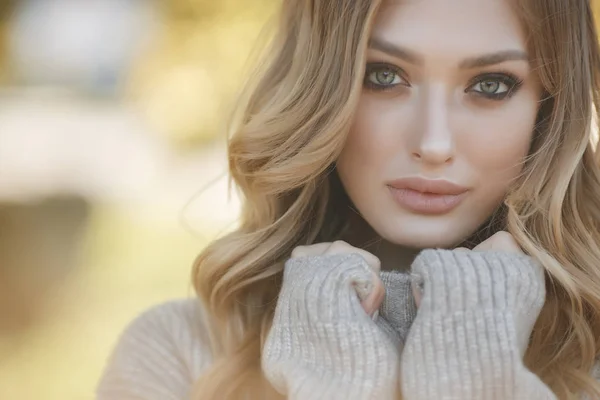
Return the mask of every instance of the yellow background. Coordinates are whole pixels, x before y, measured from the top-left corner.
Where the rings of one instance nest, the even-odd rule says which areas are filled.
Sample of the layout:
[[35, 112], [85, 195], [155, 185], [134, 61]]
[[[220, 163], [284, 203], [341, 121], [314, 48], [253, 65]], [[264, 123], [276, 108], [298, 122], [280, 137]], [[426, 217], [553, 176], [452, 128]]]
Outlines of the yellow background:
[[[246, 61], [263, 25], [271, 15], [274, 1], [264, 0], [174, 0], [159, 3], [158, 10], [165, 22], [164, 30], [127, 73], [127, 77], [121, 97], [85, 109], [101, 110], [134, 107], [170, 150], [172, 158], [166, 165], [161, 185], [151, 190], [152, 198], [125, 202], [101, 201], [89, 203], [84, 225], [76, 243], [77, 264], [66, 271], [47, 271], [44, 259], [24, 269], [12, 270], [8, 260], [0, 268], [0, 293], [14, 293], [10, 296], [0, 294], [0, 399], [31, 400], [93, 399], [93, 391], [105, 362], [120, 333], [129, 321], [142, 310], [169, 299], [194, 295], [190, 283], [190, 271], [193, 260], [205, 244], [235, 220], [236, 203], [224, 201], [225, 186], [221, 180], [210, 184], [224, 172], [225, 164], [221, 134], [229, 104], [241, 82]], [[29, 203], [5, 205], [0, 200], [0, 210], [5, 209], [7, 217], [0, 213], [0, 253], [3, 241], [20, 247], [23, 254], [41, 252], [36, 241], [27, 239], [41, 228], [30, 220], [37, 206]], [[7, 89], [13, 85], [14, 74], [5, 54], [0, 71], [0, 81]], [[6, 41], [11, 21], [9, 11], [5, 11], [0, 27], [0, 53], [6, 54]], [[10, 241], [11, 233], [20, 238], [17, 242]], [[22, 226], [25, 234], [12, 233]], [[215, 219], [213, 209], [219, 209], [219, 217]], [[185, 207], [190, 199], [196, 207]]]

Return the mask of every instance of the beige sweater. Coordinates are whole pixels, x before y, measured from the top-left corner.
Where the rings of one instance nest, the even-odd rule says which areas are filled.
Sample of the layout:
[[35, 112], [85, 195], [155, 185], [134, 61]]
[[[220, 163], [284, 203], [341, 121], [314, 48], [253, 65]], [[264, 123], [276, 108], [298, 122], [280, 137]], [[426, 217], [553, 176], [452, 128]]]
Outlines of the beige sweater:
[[[524, 366], [522, 360], [532, 328], [545, 299], [544, 275], [541, 267], [529, 257], [499, 252], [463, 252], [443, 250], [424, 250], [413, 262], [411, 275], [384, 271], [381, 275], [387, 294], [378, 317], [371, 319], [362, 309], [356, 292], [369, 292], [371, 282], [370, 270], [359, 255], [338, 255], [300, 258], [288, 261], [272, 328], [266, 342], [262, 358], [263, 371], [275, 388], [292, 400], [333, 399], [392, 399], [399, 380], [405, 400], [446, 399], [477, 400], [523, 399], [534, 400], [557, 399], [548, 387]], [[202, 308], [198, 301], [189, 299], [165, 304], [144, 313], [130, 325], [119, 341], [98, 387], [98, 400], [188, 400], [192, 384], [212, 362]], [[424, 288], [423, 300], [417, 313], [410, 291], [411, 280]]]

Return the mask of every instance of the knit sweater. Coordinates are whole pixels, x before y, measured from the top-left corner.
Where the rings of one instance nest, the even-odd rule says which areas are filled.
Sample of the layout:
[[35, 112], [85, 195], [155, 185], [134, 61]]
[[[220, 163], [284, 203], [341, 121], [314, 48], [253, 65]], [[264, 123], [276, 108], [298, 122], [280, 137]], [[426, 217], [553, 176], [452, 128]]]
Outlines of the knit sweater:
[[[528, 256], [498, 252], [471, 252], [440, 250], [425, 250], [414, 260], [411, 273], [382, 272], [380, 276], [386, 289], [386, 296], [377, 316], [371, 318], [362, 309], [359, 297], [367, 295], [372, 286], [372, 273], [363, 259], [355, 254], [303, 257], [286, 262], [283, 282], [272, 326], [262, 353], [262, 369], [272, 385], [291, 400], [334, 399], [393, 399], [399, 383], [405, 400], [446, 399], [479, 400], [527, 399], [532, 400], [555, 400], [556, 396], [539, 378], [525, 367], [522, 360], [531, 331], [545, 300], [544, 274], [541, 267]], [[97, 400], [188, 400], [193, 383], [212, 363], [204, 310], [197, 300], [170, 302], [145, 312], [128, 327], [114, 350], [97, 390]], [[423, 288], [423, 296], [417, 312], [410, 288], [411, 282]]]

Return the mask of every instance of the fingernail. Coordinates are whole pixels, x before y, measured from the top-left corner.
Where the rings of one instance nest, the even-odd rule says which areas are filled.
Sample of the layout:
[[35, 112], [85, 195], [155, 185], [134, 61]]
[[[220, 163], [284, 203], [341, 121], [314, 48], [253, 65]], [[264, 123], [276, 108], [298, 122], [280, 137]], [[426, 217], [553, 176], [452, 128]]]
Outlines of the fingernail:
[[412, 282], [413, 286], [417, 288], [422, 292], [424, 288], [424, 282], [423, 277], [417, 274], [413, 273], [411, 273]]
[[373, 313], [371, 317], [374, 321], [378, 318], [379, 314], [379, 310], [375, 310], [375, 312]]

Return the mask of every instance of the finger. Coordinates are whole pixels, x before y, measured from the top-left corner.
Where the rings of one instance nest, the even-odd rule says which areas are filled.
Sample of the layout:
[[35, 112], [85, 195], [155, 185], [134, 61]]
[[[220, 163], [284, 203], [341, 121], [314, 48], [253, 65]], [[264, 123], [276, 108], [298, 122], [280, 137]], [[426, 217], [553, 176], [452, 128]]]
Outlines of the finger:
[[371, 271], [372, 275], [371, 279], [372, 287], [369, 294], [361, 302], [362, 307], [369, 316], [376, 318], [376, 315], [385, 297], [385, 288], [379, 276], [381, 265], [379, 258], [378, 258], [369, 252], [352, 246], [342, 241], [336, 241], [328, 250], [328, 252], [336, 253], [357, 254], [363, 258], [368, 267]]
[[[304, 256], [317, 255], [350, 254], [358, 254], [364, 260], [372, 275], [368, 286], [360, 289], [357, 293], [361, 299], [361, 304], [366, 313], [372, 316], [376, 313], [383, 301], [385, 296], [385, 288], [379, 277], [381, 266], [379, 258], [364, 250], [354, 247], [343, 241], [330, 242], [320, 243], [308, 246], [299, 246], [292, 251], [292, 258], [296, 258]], [[368, 293], [364, 292], [368, 289]]]
[[380, 307], [383, 302], [385, 295], [385, 288], [382, 282], [379, 277], [373, 274], [373, 288], [371, 292], [361, 303], [362, 307], [368, 315], [373, 316], [377, 311]]
[[380, 268], [381, 264], [379, 258], [364, 250], [354, 247], [343, 241], [334, 241], [331, 245], [325, 252], [324, 254], [358, 254], [364, 259], [367, 265], [372, 272], [372, 288], [369, 294], [361, 300], [361, 305], [367, 314], [373, 316], [375, 312], [380, 308], [385, 296], [385, 288], [379, 277]]
[[473, 251], [477, 252], [486, 251], [492, 250], [492, 244], [490, 241], [491, 237], [490, 237], [473, 248]]
[[523, 252], [520, 246], [517, 242], [515, 238], [510, 233], [505, 231], [497, 232], [497, 239], [498, 240], [494, 241], [493, 248], [497, 248], [498, 250], [502, 250], [510, 252], [522, 253]]
[[359, 250], [346, 242], [341, 240], [337, 240], [335, 241], [330, 243], [330, 245], [324, 252], [324, 254], [344, 254], [353, 252], [357, 250]]
[[502, 251], [522, 254], [523, 252], [521, 248], [514, 238], [509, 232], [503, 231], [499, 231], [474, 248], [473, 251]]
[[379, 258], [367, 251], [354, 247], [343, 241], [334, 241], [331, 245], [323, 254], [357, 254], [361, 256], [372, 270], [379, 274], [381, 268], [381, 264]]
[[467, 248], [463, 247], [459, 247], [454, 249], [456, 251], [458, 251], [466, 252], [471, 251]]
[[292, 251], [291, 258], [298, 258], [306, 256], [314, 256], [323, 254], [332, 244], [331, 242], [324, 242], [320, 243], [306, 246], [298, 246]]
[[418, 309], [421, 303], [422, 296], [422, 292], [420, 288], [416, 285], [414, 284], [415, 283], [411, 284], [412, 293], [415, 301], [416, 306]]
[[365, 260], [369, 266], [377, 275], [380, 273], [381, 269], [381, 264], [380, 259], [371, 253], [367, 251], [361, 249], [357, 249], [357, 254], [361, 255]]

